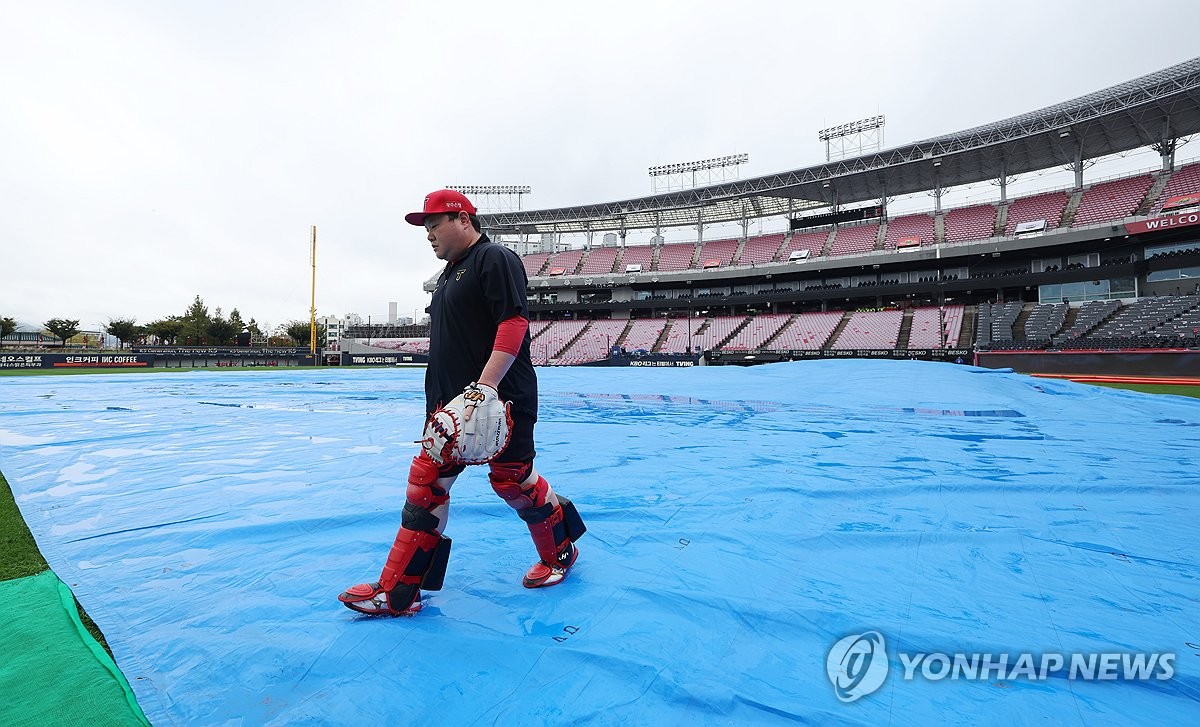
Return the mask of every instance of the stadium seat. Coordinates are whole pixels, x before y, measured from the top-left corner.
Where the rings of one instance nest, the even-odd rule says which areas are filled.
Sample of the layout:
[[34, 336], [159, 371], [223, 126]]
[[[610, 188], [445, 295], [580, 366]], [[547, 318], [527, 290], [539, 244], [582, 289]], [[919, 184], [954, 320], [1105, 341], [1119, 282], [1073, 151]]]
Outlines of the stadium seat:
[[1160, 213], [1165, 202], [1173, 197], [1191, 194], [1200, 194], [1200, 162], [1187, 165], [1172, 173], [1171, 177], [1152, 209], [1152, 214]]
[[835, 350], [858, 349], [890, 349], [895, 348], [899, 335], [903, 314], [901, 310], [890, 310], [886, 311], [857, 311], [852, 314], [847, 324], [830, 347]]
[[810, 257], [816, 257], [822, 254], [829, 235], [829, 229], [824, 229], [820, 231], [795, 234], [779, 253], [776, 260], [780, 262], [788, 262], [793, 252], [803, 250], [808, 252]]
[[920, 245], [932, 245], [935, 241], [935, 218], [926, 212], [894, 218], [888, 222], [884, 244], [884, 249], [896, 249], [899, 241], [906, 238], [915, 237], [920, 238]]
[[1150, 175], [1140, 175], [1135, 177], [1114, 180], [1093, 185], [1084, 192], [1074, 217], [1073, 226], [1080, 227], [1101, 222], [1118, 221], [1132, 216], [1147, 194], [1154, 180]]
[[539, 275], [550, 255], [548, 252], [528, 255], [522, 257], [522, 262], [528, 277], [533, 277]]
[[1055, 191], [1016, 199], [1011, 204], [1009, 208], [1005, 234], [1010, 236], [1014, 235], [1016, 226], [1022, 223], [1040, 220], [1045, 220], [1047, 230], [1058, 227], [1069, 198], [1068, 193], [1061, 191]]
[[740, 265], [762, 264], [770, 262], [774, 259], [784, 239], [783, 233], [747, 238], [741, 257], [736, 263]]
[[937, 307], [914, 307], [908, 343], [908, 349], [938, 349], [943, 347], [942, 333], [939, 328], [939, 321], [944, 324], [945, 336], [945, 348], [957, 348], [964, 307], [962, 305], [949, 305], [941, 309]]
[[590, 250], [579, 270], [579, 274], [585, 275], [602, 274], [612, 273], [619, 249], [615, 247], [595, 247]]
[[995, 235], [996, 217], [997, 211], [994, 205], [988, 204], [951, 209], [944, 215], [944, 235], [946, 243], [955, 243], [989, 239]]
[[797, 314], [793, 320], [782, 328], [769, 347], [774, 350], [819, 350], [825, 347], [831, 335], [843, 317], [843, 312], [813, 312]]
[[628, 324], [628, 320], [618, 319], [589, 321], [583, 333], [555, 356], [559, 365], [574, 365], [606, 359]]
[[869, 225], [847, 226], [839, 226], [830, 249], [830, 257], [870, 252], [875, 249], [880, 225], [875, 223]]
[[656, 271], [676, 271], [690, 269], [696, 248], [696, 243], [673, 243], [662, 246]]
[[630, 265], [640, 265], [642, 271], [649, 272], [651, 268], [654, 250], [652, 246], [646, 245], [626, 246], [617, 270], [618, 273], [624, 272]]
[[572, 249], [552, 254], [547, 260], [544, 267], [546, 274], [551, 274], [574, 275], [578, 266], [580, 261], [585, 251], [581, 249]]
[[729, 266], [740, 244], [738, 239], [726, 239], [707, 242], [703, 243], [696, 265], [698, 269]]
[[625, 335], [625, 340], [620, 344], [622, 348], [629, 352], [643, 351], [652, 352], [666, 324], [666, 318], [646, 318], [633, 320]]

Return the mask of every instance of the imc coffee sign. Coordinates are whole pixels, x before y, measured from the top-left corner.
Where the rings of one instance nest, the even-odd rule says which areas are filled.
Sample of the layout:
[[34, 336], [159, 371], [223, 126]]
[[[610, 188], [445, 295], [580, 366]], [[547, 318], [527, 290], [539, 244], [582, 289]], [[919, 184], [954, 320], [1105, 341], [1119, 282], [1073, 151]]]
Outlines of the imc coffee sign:
[[1129, 234], [1136, 234], [1200, 225], [1200, 212], [1190, 212], [1150, 220], [1126, 223], [1125, 227]]
[[113, 367], [148, 367], [154, 359], [150, 356], [140, 355], [73, 355], [69, 354], [61, 357], [53, 357], [50, 362], [50, 367], [98, 367], [102, 368]]
[[19, 368], [23, 369], [72, 367], [85, 368], [148, 367], [152, 365], [154, 359], [153, 355], [87, 355], [55, 353], [51, 354], [0, 354], [0, 369], [11, 368]]

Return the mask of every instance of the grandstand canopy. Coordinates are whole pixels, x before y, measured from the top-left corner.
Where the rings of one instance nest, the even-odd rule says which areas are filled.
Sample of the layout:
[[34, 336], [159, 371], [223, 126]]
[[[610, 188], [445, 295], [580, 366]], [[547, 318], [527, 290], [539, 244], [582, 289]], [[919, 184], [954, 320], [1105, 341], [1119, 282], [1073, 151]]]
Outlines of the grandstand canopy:
[[1200, 58], [1194, 58], [1162, 70], [1052, 106], [974, 128], [869, 154], [785, 172], [659, 195], [578, 206], [482, 215], [482, 224], [492, 233], [604, 232], [727, 222], [793, 214], [834, 204], [845, 205], [999, 178], [1155, 145], [1169, 145], [1179, 138], [1200, 132]]

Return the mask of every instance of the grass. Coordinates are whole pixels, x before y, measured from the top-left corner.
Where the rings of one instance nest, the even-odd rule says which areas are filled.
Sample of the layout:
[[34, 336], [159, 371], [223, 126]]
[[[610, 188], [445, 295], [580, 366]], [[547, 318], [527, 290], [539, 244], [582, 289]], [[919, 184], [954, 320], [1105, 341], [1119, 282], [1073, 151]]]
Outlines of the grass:
[[[15, 502], [11, 489], [2, 473], [0, 473], [0, 580], [8, 580], [35, 575], [48, 569], [48, 565], [42, 556]], [[89, 632], [111, 655], [111, 651], [101, 631], [76, 601], [76, 607], [80, 614], [82, 622]]]
[[1200, 398], [1200, 386], [1194, 385], [1168, 385], [1146, 384], [1104, 383], [1087, 382], [1099, 386], [1131, 390], [1153, 394], [1167, 394]]
[[7, 580], [34, 575], [48, 568], [47, 563], [41, 555], [32, 536], [17, 507], [10, 487], [0, 472], [0, 555], [0, 580]]

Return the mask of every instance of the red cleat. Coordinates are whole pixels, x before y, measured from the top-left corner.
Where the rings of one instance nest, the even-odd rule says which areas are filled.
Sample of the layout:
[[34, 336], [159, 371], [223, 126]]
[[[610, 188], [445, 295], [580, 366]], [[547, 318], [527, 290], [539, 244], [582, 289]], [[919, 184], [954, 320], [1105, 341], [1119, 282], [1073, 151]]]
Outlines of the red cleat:
[[371, 616], [412, 616], [422, 609], [423, 605], [418, 590], [407, 607], [396, 608], [392, 606], [399, 606], [402, 601], [407, 600], [407, 589], [403, 584], [391, 593], [384, 591], [379, 582], [359, 584], [351, 587], [337, 597], [348, 608]]
[[578, 550], [572, 543], [569, 557], [564, 565], [554, 564], [548, 564], [544, 561], [537, 562], [530, 568], [524, 577], [522, 583], [527, 588], [536, 588], [553, 586], [565, 580], [570, 569], [578, 557]]

